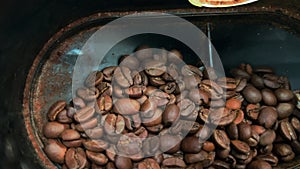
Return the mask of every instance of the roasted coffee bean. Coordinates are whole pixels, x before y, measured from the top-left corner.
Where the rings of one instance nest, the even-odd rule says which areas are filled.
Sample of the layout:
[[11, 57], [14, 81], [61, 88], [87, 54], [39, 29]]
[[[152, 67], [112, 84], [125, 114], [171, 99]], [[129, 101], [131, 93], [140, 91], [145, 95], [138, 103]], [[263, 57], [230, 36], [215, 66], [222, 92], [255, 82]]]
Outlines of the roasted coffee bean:
[[239, 139], [242, 140], [246, 141], [247, 140], [251, 137], [252, 133], [252, 130], [250, 125], [246, 123], [240, 123], [238, 126], [239, 135]]
[[256, 88], [260, 89], [264, 88], [264, 79], [258, 75], [257, 74], [253, 74], [251, 77], [251, 84], [253, 84]]
[[300, 122], [296, 117], [292, 117], [292, 120], [291, 118], [290, 122], [296, 132], [297, 131], [299, 134], [300, 132]]
[[138, 165], [138, 169], [160, 169], [160, 166], [159, 165], [154, 159], [150, 158], [146, 158], [146, 159], [139, 163]]
[[268, 89], [264, 89], [260, 92], [262, 92], [262, 97], [263, 101], [266, 105], [273, 106], [277, 105], [277, 98], [272, 90]]
[[230, 169], [230, 164], [220, 160], [216, 160], [213, 162], [213, 166], [218, 169]]
[[248, 144], [242, 141], [238, 140], [233, 140], [232, 139], [231, 144], [235, 149], [236, 150], [239, 152], [247, 154], [250, 152], [250, 148]]
[[99, 85], [102, 81], [104, 76], [102, 72], [100, 71], [95, 71], [91, 73], [90, 73], [86, 79], [85, 81], [85, 85], [88, 87], [93, 87]]
[[164, 125], [162, 124], [158, 124], [158, 125], [146, 127], [148, 131], [149, 131], [153, 133], [157, 133], [161, 131], [164, 127]]
[[200, 142], [199, 138], [193, 136], [189, 136], [189, 137], [184, 138], [181, 143], [181, 150], [186, 153], [196, 153], [200, 152], [202, 147], [202, 143]]
[[168, 96], [170, 95], [164, 92], [159, 90], [155, 90], [149, 97], [151, 99], [155, 100], [157, 104], [157, 106], [164, 106], [168, 103], [169, 103], [170, 96]]
[[88, 163], [86, 157], [86, 155], [83, 149], [81, 148], [71, 148], [66, 152], [65, 161], [65, 162], [68, 168], [71, 169], [84, 168], [87, 164]]
[[104, 96], [103, 96], [97, 99], [97, 104], [100, 111], [106, 111], [106, 112], [111, 110], [113, 106], [112, 98], [110, 96], [106, 95]]
[[245, 116], [243, 110], [240, 109], [235, 111], [236, 113], [236, 117], [233, 122], [235, 124], [239, 124], [243, 121]]
[[156, 60], [152, 60], [146, 63], [145, 64], [145, 70], [146, 74], [148, 74], [150, 76], [160, 76], [166, 72], [166, 67], [164, 63], [160, 61]]
[[226, 133], [222, 130], [215, 130], [213, 133], [213, 138], [217, 145], [225, 149], [228, 149], [230, 145], [230, 141]]
[[167, 134], [166, 134], [159, 136], [160, 142], [160, 150], [163, 152], [170, 153], [168, 154], [177, 153], [175, 152], [179, 151], [180, 147], [180, 143], [181, 139], [179, 136]]
[[204, 151], [211, 152], [215, 150], [215, 146], [212, 142], [208, 141], [206, 141], [203, 143], [203, 147], [202, 148]]
[[278, 158], [271, 153], [271, 154], [264, 155], [260, 155], [255, 158], [261, 160], [268, 162], [271, 166], [277, 166], [278, 162]]
[[263, 81], [264, 81], [264, 85], [267, 87], [274, 89], [276, 89], [280, 87], [280, 85], [277, 81], [264, 78]]
[[287, 162], [292, 160], [295, 156], [295, 155], [290, 145], [286, 144], [275, 144], [274, 146], [274, 150], [277, 155], [279, 156], [282, 161]]
[[256, 161], [252, 161], [247, 167], [249, 169], [272, 169], [272, 167], [268, 162], [261, 160], [254, 160]]
[[275, 92], [276, 98], [277, 96], [278, 101], [283, 102], [287, 102], [293, 99], [294, 97], [294, 96], [293, 92], [287, 89], [279, 88], [281, 89], [277, 89]]
[[212, 124], [220, 126], [225, 126], [231, 123], [235, 120], [236, 116], [236, 112], [229, 109], [225, 107], [226, 108], [218, 108], [209, 113], [209, 116], [207, 117]]
[[241, 107], [241, 101], [237, 99], [233, 98], [232, 98], [226, 101], [226, 107], [230, 109], [240, 109]]
[[104, 165], [108, 162], [108, 158], [102, 153], [93, 152], [88, 150], [86, 150], [86, 154], [87, 158], [93, 162], [94, 163], [98, 165]]
[[191, 115], [189, 114], [192, 113], [196, 107], [196, 105], [191, 100], [187, 99], [184, 99], [182, 100], [177, 104], [180, 110], [180, 115], [185, 116]]
[[249, 86], [246, 86], [242, 92], [242, 93], [245, 98], [249, 103], [254, 103], [252, 104], [258, 103], [262, 100], [262, 96], [260, 91], [253, 86], [251, 85], [247, 85]]
[[267, 145], [262, 147], [258, 150], [260, 154], [266, 155], [264, 154], [270, 154], [272, 152], [273, 148], [273, 144], [269, 144]]
[[77, 96], [81, 98], [86, 101], [91, 102], [89, 101], [94, 101], [100, 94], [99, 90], [98, 89], [98, 88], [93, 87], [89, 88], [81, 87], [83, 88], [79, 88], [77, 91]]
[[106, 141], [102, 140], [87, 140], [83, 142], [83, 146], [88, 150], [95, 152], [102, 152], [106, 149], [107, 149], [109, 145]]
[[142, 126], [140, 127], [134, 131], [134, 134], [139, 137], [139, 138], [144, 139], [148, 137], [148, 131]]
[[203, 75], [199, 68], [196, 67], [191, 65], [185, 65], [181, 68], [181, 72], [183, 76], [198, 76], [202, 77]]
[[43, 134], [46, 136], [44, 137], [51, 138], [58, 138], [62, 132], [66, 129], [66, 126], [60, 123], [56, 122], [50, 122], [46, 123], [46, 124], [43, 129]]
[[117, 168], [126, 169], [132, 169], [133, 167], [133, 165], [131, 159], [127, 157], [120, 156], [116, 156], [115, 163], [115, 164]]
[[83, 139], [79, 139], [75, 140], [67, 141], [62, 141], [63, 144], [67, 147], [80, 147], [82, 145]]
[[150, 118], [154, 115], [157, 108], [157, 101], [154, 99], [150, 99], [152, 98], [148, 99], [142, 104], [141, 109], [141, 116], [145, 118]]
[[142, 122], [144, 126], [148, 127], [158, 125], [162, 123], [162, 116], [163, 112], [162, 109], [157, 108], [154, 113], [154, 115], [150, 118], [143, 118]]
[[289, 117], [293, 112], [295, 107], [294, 104], [288, 103], [279, 103], [276, 108], [276, 109], [278, 113], [278, 119], [283, 119]]
[[247, 79], [242, 79], [240, 80], [239, 81], [239, 82], [236, 88], [235, 89], [236, 92], [242, 92], [240, 91], [244, 90], [245, 86], [246, 88], [247, 83]]
[[68, 129], [64, 130], [61, 134], [61, 136], [62, 140], [67, 141], [76, 140], [80, 138], [80, 134], [75, 130], [71, 129]]
[[250, 147], [254, 147], [258, 145], [260, 138], [259, 134], [258, 134], [254, 131], [252, 130], [251, 134], [252, 134], [250, 138], [246, 140], [246, 141]]
[[105, 130], [107, 134], [112, 135], [116, 134], [120, 134], [124, 131], [125, 127], [125, 121], [123, 116], [122, 115], [108, 114], [106, 118], [105, 119], [104, 130]]
[[222, 158], [220, 159], [225, 159], [229, 157], [230, 155], [230, 153], [231, 149], [229, 148], [227, 149], [217, 149], [216, 152], [217, 157]]
[[287, 121], [281, 121], [280, 123], [279, 130], [283, 137], [288, 140], [291, 141], [297, 140], [297, 136], [295, 131], [291, 124]]
[[49, 109], [47, 115], [48, 119], [51, 121], [57, 120], [56, 119], [57, 115], [62, 111], [63, 111], [67, 104], [65, 101], [60, 100], [60, 101], [55, 102]]
[[[111, 84], [107, 82], [102, 82], [97, 86], [95, 87], [99, 90], [99, 94], [102, 96], [103, 96], [107, 95], [112, 96], [113, 90], [113, 88]], [[118, 85], [113, 85], [116, 86]]]
[[124, 88], [128, 88], [129, 86], [133, 85], [133, 78], [131, 74], [131, 70], [127, 67], [125, 67], [130, 65], [125, 65], [127, 66], [121, 66], [116, 68], [114, 72], [113, 80], [115, 80], [120, 86]]
[[215, 159], [215, 157], [216, 153], [214, 152], [209, 152], [207, 158], [203, 160], [205, 161], [202, 162], [203, 167], [207, 168], [207, 167], [211, 166]]
[[132, 115], [138, 113], [138, 112], [140, 109], [140, 105], [138, 101], [132, 99], [126, 98], [122, 98], [124, 99], [119, 99], [115, 102], [114, 106], [113, 111], [122, 115]]
[[272, 144], [274, 141], [276, 137], [276, 133], [272, 130], [269, 129], [265, 131], [260, 137], [260, 142], [259, 140], [260, 145], [264, 146], [267, 145]]
[[126, 66], [133, 70], [138, 69], [138, 68], [140, 64], [139, 63], [139, 59], [138, 61], [137, 57], [130, 55], [123, 55], [123, 57], [122, 55], [118, 61], [120, 66]]
[[64, 110], [62, 111], [58, 114], [56, 118], [58, 118], [56, 120], [61, 123], [71, 123], [74, 121], [72, 119], [68, 117], [67, 112], [67, 110]]
[[83, 123], [77, 124], [75, 127], [77, 131], [82, 132], [87, 131], [85, 130], [91, 129], [97, 126], [98, 122], [97, 118], [93, 118]]
[[160, 146], [159, 142], [159, 140], [160, 142], [159, 137], [151, 137], [143, 141], [143, 153], [147, 156], [149, 155], [150, 156], [158, 152]]
[[87, 121], [93, 117], [95, 112], [95, 109], [92, 107], [88, 106], [84, 108], [79, 110], [79, 112], [78, 110], [74, 116], [75, 121], [82, 123]]
[[[189, 97], [195, 104], [202, 105], [202, 103], [208, 104], [209, 103], [209, 99], [210, 97], [208, 93], [202, 90], [196, 89], [192, 89], [189, 93]], [[179, 99], [176, 100], [179, 102]]]
[[128, 134], [123, 134], [120, 138], [117, 144], [117, 147], [119, 155], [123, 155], [131, 156], [139, 153], [142, 149], [142, 141], [139, 137], [132, 133], [126, 133]]
[[261, 109], [259, 114], [258, 121], [260, 125], [262, 125], [267, 128], [271, 128], [275, 123], [277, 119], [278, 115], [278, 114], [275, 108], [273, 107], [265, 107]]
[[61, 164], [64, 162], [64, 159], [67, 149], [63, 144], [56, 140], [52, 139], [48, 139], [47, 144], [44, 149], [44, 150], [46, 154], [49, 158], [51, 160], [54, 162]]
[[110, 82], [112, 79], [114, 71], [117, 67], [115, 66], [109, 66], [107, 67], [102, 70], [103, 76], [103, 77], [105, 80]]
[[103, 135], [103, 128], [101, 127], [95, 127], [97, 128], [89, 129], [85, 130], [86, 135], [90, 138], [93, 139], [98, 139], [102, 137]]
[[163, 79], [162, 77], [157, 76], [155, 77], [149, 77], [149, 81], [151, 85], [159, 87], [157, 86], [160, 86], [167, 84], [166, 83]]
[[260, 109], [260, 105], [258, 104], [248, 104], [246, 107], [246, 112], [248, 117], [253, 120], [257, 120], [259, 113]]
[[178, 121], [178, 120], [180, 116], [180, 111], [179, 107], [175, 104], [169, 104], [171, 105], [167, 105], [164, 112], [163, 111], [162, 119], [163, 121], [166, 126], [170, 126]]
[[229, 138], [235, 140], [239, 138], [239, 131], [238, 127], [235, 123], [231, 123], [231, 124], [227, 126], [226, 130], [228, 134]]
[[165, 167], [180, 168], [185, 168], [186, 166], [186, 165], [183, 159], [182, 159], [178, 157], [168, 157], [170, 158], [165, 158], [162, 163], [162, 166]]
[[202, 150], [203, 151], [198, 152], [200, 153], [192, 154], [184, 154], [184, 161], [191, 164], [192, 163], [201, 162], [208, 158], [208, 153]]
[[230, 71], [232, 75], [236, 78], [244, 78], [248, 80], [249, 80], [251, 76], [245, 71], [241, 69], [237, 68], [235, 68]]

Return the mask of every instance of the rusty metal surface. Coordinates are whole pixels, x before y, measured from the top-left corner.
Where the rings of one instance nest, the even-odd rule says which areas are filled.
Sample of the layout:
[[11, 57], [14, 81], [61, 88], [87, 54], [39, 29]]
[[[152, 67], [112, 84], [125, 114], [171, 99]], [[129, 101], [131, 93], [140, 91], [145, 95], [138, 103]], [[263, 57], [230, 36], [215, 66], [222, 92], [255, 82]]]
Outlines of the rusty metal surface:
[[[36, 58], [28, 75], [26, 85], [24, 92], [23, 109], [23, 114], [28, 135], [37, 153], [38, 158], [45, 168], [57, 168], [46, 156], [43, 151], [43, 148], [45, 140], [41, 133], [43, 125], [46, 120], [46, 114], [47, 110], [54, 101], [60, 99], [71, 100], [71, 80], [72, 72], [77, 56], [69, 53], [73, 49], [80, 49], [89, 36], [102, 24], [109, 21], [122, 16], [135, 13], [135, 11], [131, 11], [129, 12], [115, 12], [99, 13], [79, 20], [72, 23], [64, 28], [52, 37], [43, 48]], [[284, 6], [276, 5], [279, 3], [262, 1], [250, 5], [246, 7], [228, 8], [226, 10], [220, 9], [194, 8], [186, 9], [158, 10], [153, 12], [166, 12], [185, 17], [202, 17], [206, 18], [202, 21], [194, 22], [201, 28], [201, 24], [208, 21], [211, 17], [220, 15], [227, 15], [232, 18], [236, 15], [251, 15], [251, 13], [269, 14], [275, 16], [279, 15], [288, 21], [297, 21], [299, 25], [300, 20], [299, 11], [293, 8], [288, 10]], [[300, 159], [288, 164], [283, 164], [281, 168], [287, 168], [295, 165], [299, 163]], [[295, 27], [294, 32], [299, 33], [300, 31], [300, 27]], [[292, 25], [296, 24], [288, 22]], [[279, 25], [284, 27], [284, 25], [280, 24]]]

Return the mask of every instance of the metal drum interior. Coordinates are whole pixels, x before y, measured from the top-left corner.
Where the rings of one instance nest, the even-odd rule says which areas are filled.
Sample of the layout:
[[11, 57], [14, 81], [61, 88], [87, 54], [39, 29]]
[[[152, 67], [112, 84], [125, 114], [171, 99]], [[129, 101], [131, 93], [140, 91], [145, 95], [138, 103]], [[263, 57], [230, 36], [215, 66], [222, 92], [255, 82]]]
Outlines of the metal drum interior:
[[[212, 25], [211, 35], [213, 44], [222, 60], [225, 70], [237, 66], [241, 63], [249, 63], [255, 66], [268, 65], [274, 68], [278, 74], [288, 76], [290, 80], [293, 89], [300, 89], [300, 78], [298, 74], [300, 61], [300, 52], [299, 48], [300, 40], [300, 21], [298, 20], [284, 17], [279, 14], [265, 13], [258, 13], [256, 14], [230, 14], [222, 15], [178, 14], [182, 17], [193, 23], [205, 32], [205, 27], [208, 22]], [[103, 17], [95, 15], [76, 22], [74, 24], [58, 33], [46, 44], [35, 60], [28, 76], [23, 100], [24, 106], [23, 114], [27, 131], [30, 139], [37, 154], [37, 158], [45, 168], [55, 168], [54, 164], [47, 158], [43, 151], [45, 139], [41, 131], [44, 123], [46, 122], [46, 112], [53, 102], [60, 99], [67, 100], [71, 100], [71, 90], [72, 74], [75, 62], [81, 48], [89, 37], [99, 28], [106, 23], [114, 19], [115, 17]], [[190, 49], [180, 42], [171, 38], [160, 35], [150, 34], [141, 34], [123, 40], [113, 47], [105, 57], [102, 64], [107, 65], [116, 65], [119, 57], [126, 54], [130, 54], [138, 46], [142, 44], [146, 44], [152, 47], [163, 47], [167, 49], [179, 49], [183, 54], [187, 63], [195, 62], [195, 58], [194, 54]], [[297, 168], [296, 166], [300, 161], [300, 157], [291, 163], [281, 164], [279, 168]]]

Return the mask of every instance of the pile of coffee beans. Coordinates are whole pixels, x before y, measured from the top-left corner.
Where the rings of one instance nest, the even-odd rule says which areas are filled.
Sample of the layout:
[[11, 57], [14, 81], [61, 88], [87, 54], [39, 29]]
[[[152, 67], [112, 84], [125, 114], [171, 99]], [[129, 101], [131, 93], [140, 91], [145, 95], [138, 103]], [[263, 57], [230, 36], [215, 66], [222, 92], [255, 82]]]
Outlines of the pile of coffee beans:
[[216, 72], [210, 67], [202, 69], [192, 65], [185, 65], [181, 53], [177, 50], [168, 51], [164, 50], [157, 52], [146, 46], [140, 46], [134, 54], [121, 57], [118, 66], [109, 66], [100, 71], [94, 71], [86, 79], [82, 87], [77, 89], [76, 96], [68, 103], [62, 100], [58, 101], [51, 106], [47, 114], [48, 121], [44, 126], [43, 133], [47, 140], [45, 144], [44, 151], [50, 160], [59, 165], [64, 169], [90, 168], [95, 169], [130, 169], [134, 168], [143, 169], [177, 168], [200, 169], [205, 168], [214, 169], [228, 169], [232, 168], [241, 169], [269, 169], [283, 162], [288, 162], [294, 159], [296, 155], [300, 153], [300, 111], [300, 91], [291, 91], [287, 77], [276, 75], [272, 69], [267, 67], [252, 68], [250, 64], [243, 64], [231, 71], [232, 77], [218, 77]]

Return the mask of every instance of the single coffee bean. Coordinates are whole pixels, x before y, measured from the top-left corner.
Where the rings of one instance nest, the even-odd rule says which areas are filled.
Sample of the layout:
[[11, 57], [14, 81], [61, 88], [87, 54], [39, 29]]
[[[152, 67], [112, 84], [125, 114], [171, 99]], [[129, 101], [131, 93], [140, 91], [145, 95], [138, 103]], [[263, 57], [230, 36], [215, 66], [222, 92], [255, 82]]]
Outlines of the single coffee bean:
[[217, 145], [225, 149], [228, 149], [230, 145], [230, 140], [227, 135], [223, 130], [215, 130], [213, 133], [213, 138]]
[[265, 131], [260, 137], [260, 142], [259, 140], [260, 145], [265, 146], [273, 143], [276, 137], [276, 132], [275, 134], [274, 130], [271, 130], [269, 129]]
[[240, 124], [244, 119], [244, 115], [245, 117], [243, 110], [239, 109], [235, 111], [236, 113], [236, 117], [233, 122], [235, 124]]
[[88, 102], [94, 101], [100, 94], [99, 89], [94, 87], [88, 88], [83, 87], [78, 89], [77, 90], [77, 96]]
[[160, 61], [156, 60], [152, 60], [150, 61], [146, 63], [145, 63], [144, 67], [145, 65], [145, 70], [146, 74], [148, 74], [150, 76], [160, 76], [165, 73], [167, 68], [166, 67], [164, 63]]
[[232, 148], [231, 153], [236, 159], [239, 164], [239, 161], [244, 161], [248, 159], [250, 155], [250, 152], [246, 154], [244, 153], [242, 153], [234, 149], [233, 150]]
[[[95, 87], [98, 89], [99, 93], [99, 95], [103, 96], [107, 95], [112, 96], [113, 90], [113, 88], [111, 84], [107, 82], [102, 82], [97, 86]], [[115, 85], [113, 86], [118, 86], [116, 85]]]
[[150, 118], [154, 115], [156, 110], [157, 110], [157, 102], [156, 100], [152, 98], [153, 99], [149, 98], [151, 99], [148, 99], [142, 104], [141, 109], [141, 116], [145, 118]]
[[276, 108], [276, 109], [278, 113], [278, 119], [283, 119], [289, 117], [293, 112], [295, 107], [294, 104], [288, 103], [279, 103]]
[[185, 116], [187, 116], [191, 114], [196, 107], [196, 105], [191, 100], [187, 99], [184, 99], [182, 100], [177, 104], [180, 110], [180, 115]]
[[64, 130], [61, 134], [62, 141], [63, 140], [65, 141], [76, 140], [80, 138], [80, 134], [75, 130], [71, 129], [68, 129]]
[[87, 121], [93, 117], [95, 112], [95, 109], [92, 107], [88, 106], [84, 108], [79, 110], [79, 112], [78, 110], [74, 116], [75, 121], [82, 123]]
[[248, 117], [253, 120], [257, 120], [259, 113], [260, 109], [260, 105], [258, 104], [248, 104], [246, 107], [246, 112]]
[[[195, 104], [202, 105], [204, 102], [204, 104], [208, 104], [209, 102], [209, 94], [206, 92], [202, 90], [196, 89], [192, 89], [189, 93], [189, 97]], [[177, 99], [178, 101], [179, 103], [179, 99]]]
[[251, 162], [247, 167], [249, 169], [272, 169], [272, 167], [268, 162], [261, 160], [255, 160]]
[[54, 121], [59, 113], [62, 111], [63, 111], [67, 104], [65, 101], [60, 100], [56, 102], [49, 108], [49, 109], [47, 113], [47, 116], [50, 121]]
[[162, 109], [157, 108], [154, 113], [154, 115], [150, 118], [143, 118], [142, 121], [143, 125], [147, 127], [149, 127], [161, 124], [162, 122], [162, 116], [163, 112]]
[[299, 122], [298, 118], [294, 117], [293, 116], [290, 122], [296, 132], [300, 133], [300, 120]]
[[83, 123], [77, 124], [75, 127], [77, 131], [82, 132], [87, 131], [85, 130], [91, 129], [97, 126], [98, 122], [98, 119], [97, 118], [93, 118]]
[[213, 166], [220, 169], [230, 169], [230, 164], [220, 160], [216, 160], [213, 162]]
[[98, 139], [102, 137], [103, 135], [103, 128], [101, 127], [95, 127], [97, 128], [89, 129], [85, 130], [86, 135], [90, 138], [93, 139]]
[[277, 167], [278, 162], [278, 158], [274, 155], [272, 153], [270, 154], [264, 155], [260, 155], [255, 158], [261, 160], [268, 162], [271, 166], [275, 167], [276, 165]]
[[164, 125], [162, 124], [157, 124], [159, 125], [151, 126], [146, 127], [149, 132], [156, 133], [160, 132], [164, 127]]
[[132, 156], [141, 152], [142, 148], [142, 141], [139, 137], [132, 133], [126, 133], [128, 134], [123, 134], [120, 138], [117, 144], [117, 150], [118, 150], [117, 154], [125, 156]]
[[235, 149], [236, 150], [239, 152], [247, 154], [250, 152], [250, 148], [248, 144], [242, 141], [238, 140], [233, 140], [232, 139], [231, 144]]
[[258, 150], [260, 154], [266, 155], [264, 154], [270, 154], [272, 152], [273, 148], [273, 144], [269, 144], [267, 145], [262, 147]]
[[136, 86], [132, 86], [130, 87], [125, 89], [125, 91], [126, 95], [127, 95], [132, 98], [140, 98], [143, 94], [144, 90], [145, 92], [146, 87], [144, 86], [140, 86], [134, 85]]
[[165, 158], [162, 163], [162, 166], [165, 167], [170, 167], [181, 168], [185, 168], [186, 166], [186, 165], [183, 159], [182, 159], [178, 157], [168, 157], [170, 158]]
[[260, 89], [264, 88], [264, 79], [256, 74], [253, 74], [251, 77], [251, 84], [253, 84], [256, 88]]
[[115, 160], [115, 164], [117, 168], [124, 169], [132, 169], [133, 167], [133, 165], [131, 159], [127, 157], [120, 156], [116, 156]]
[[231, 139], [235, 140], [239, 138], [239, 131], [238, 126], [234, 123], [232, 123], [228, 125], [226, 129], [228, 135], [230, 139]]
[[242, 92], [240, 91], [244, 90], [245, 86], [246, 88], [247, 83], [247, 79], [241, 79], [238, 84], [236, 88], [235, 89], [236, 92]]
[[273, 106], [277, 105], [277, 98], [272, 90], [268, 89], [264, 89], [260, 92], [262, 92], [262, 97], [263, 101], [266, 105]]
[[134, 131], [134, 134], [140, 138], [142, 139], [146, 139], [148, 136], [148, 131], [142, 126], [140, 127]]
[[260, 91], [253, 86], [251, 85], [247, 85], [249, 86], [246, 86], [242, 92], [242, 93], [245, 98], [249, 103], [254, 103], [252, 104], [258, 103], [262, 100], [262, 96]]
[[253, 130], [252, 129], [251, 136], [247, 141], [246, 139], [247, 144], [251, 147], [254, 147], [258, 145], [260, 137], [258, 133]]
[[215, 125], [221, 126], [225, 126], [231, 123], [235, 120], [236, 116], [236, 112], [229, 109], [225, 107], [226, 108], [218, 108], [211, 112], [210, 112], [208, 117], [211, 123]]
[[113, 111], [122, 115], [132, 115], [138, 113], [139, 109], [140, 109], [140, 105], [138, 101], [132, 99], [126, 98], [122, 98], [124, 99], [119, 99], [115, 102], [114, 106]]
[[170, 126], [178, 121], [178, 120], [180, 116], [180, 111], [179, 107], [175, 104], [170, 104], [172, 105], [167, 105], [164, 112], [163, 111], [163, 115], [162, 119], [164, 123], [166, 126]]
[[75, 140], [67, 141], [62, 141], [63, 144], [67, 147], [80, 147], [82, 145], [83, 139], [79, 139]]
[[198, 76], [202, 77], [203, 75], [199, 68], [196, 67], [192, 65], [185, 65], [181, 68], [181, 72], [183, 76]]
[[105, 130], [107, 134], [111, 135], [120, 134], [124, 131], [125, 127], [125, 121], [122, 115], [108, 114], [106, 118], [105, 119], [104, 130]]
[[133, 70], [138, 69], [139, 65], [139, 61], [136, 56], [128, 55], [123, 55], [118, 61], [120, 66], [126, 66]]
[[294, 95], [292, 91], [287, 89], [279, 88], [281, 89], [277, 89], [275, 92], [276, 98], [277, 96], [278, 101], [283, 102], [287, 102], [293, 99], [294, 97]]
[[67, 112], [68, 111], [64, 109], [64, 110], [59, 113], [56, 118], [56, 120], [60, 123], [71, 123], [74, 121], [72, 119], [68, 117]]
[[204, 151], [211, 152], [215, 150], [215, 146], [212, 142], [208, 141], [206, 141], [203, 143], [203, 147], [202, 148]]
[[267, 128], [271, 128], [275, 123], [277, 119], [278, 115], [278, 114], [275, 108], [273, 107], [265, 107], [261, 109], [259, 114], [258, 121], [260, 125], [262, 125]]
[[49, 158], [51, 160], [54, 162], [61, 164], [65, 163], [64, 162], [64, 159], [67, 149], [63, 144], [56, 140], [52, 139], [48, 139], [47, 144], [44, 149], [44, 150], [46, 154]]
[[180, 147], [180, 143], [181, 139], [179, 136], [167, 134], [166, 134], [159, 136], [160, 142], [160, 150], [163, 152], [170, 153], [168, 154], [177, 153], [175, 152], [179, 151]]
[[170, 98], [169, 94], [168, 94], [164, 92], [159, 90], [155, 90], [150, 96], [149, 94], [149, 97], [152, 101], [152, 99], [156, 101], [158, 107], [159, 106], [164, 106], [168, 103], [169, 103]]
[[146, 159], [139, 163], [138, 165], [138, 169], [160, 169], [160, 166], [159, 165], [154, 159], [150, 158], [146, 158]]
[[288, 140], [291, 141], [297, 140], [297, 136], [295, 131], [291, 124], [287, 121], [281, 121], [280, 124], [279, 130], [283, 137]]
[[106, 149], [107, 149], [109, 145], [106, 141], [102, 140], [87, 140], [83, 142], [83, 145], [87, 150], [95, 152], [102, 152]]
[[93, 152], [88, 150], [86, 150], [86, 155], [89, 160], [90, 160], [94, 163], [98, 165], [103, 165], [107, 164], [108, 160], [108, 158], [102, 153]]
[[87, 164], [86, 154], [82, 148], [71, 148], [66, 152], [65, 161], [65, 162], [68, 168], [71, 169], [84, 168]]
[[272, 89], [276, 89], [280, 87], [280, 85], [277, 81], [265, 78], [263, 80], [264, 82], [264, 84], [267, 88], [268, 87]]
[[240, 123], [238, 126], [239, 136], [240, 140], [246, 141], [247, 140], [251, 137], [252, 133], [252, 130], [250, 125], [246, 123]]
[[287, 162], [292, 160], [295, 156], [295, 155], [290, 145], [286, 144], [275, 144], [274, 147], [275, 154], [277, 154], [280, 158], [282, 161]]
[[164, 79], [162, 77], [158, 76], [154, 77], [149, 77], [149, 81], [151, 85], [156, 86], [156, 87], [161, 86], [166, 84], [166, 80], [165, 82]]
[[181, 143], [181, 150], [186, 153], [197, 153], [201, 151], [202, 145], [199, 139], [199, 138], [193, 136], [189, 136], [189, 137], [184, 138]]
[[103, 96], [97, 99], [97, 104], [100, 111], [110, 111], [112, 109], [113, 105], [112, 98], [110, 96], [106, 95], [104, 96]]
[[93, 87], [99, 85], [102, 81], [104, 76], [102, 72], [100, 71], [95, 71], [91, 73], [90, 73], [86, 79], [85, 81], [85, 85], [88, 87]]
[[151, 137], [143, 141], [143, 153], [147, 156], [152, 156], [152, 155], [157, 153], [159, 149], [160, 146], [159, 141], [159, 137], [153, 136], [155, 137]]
[[50, 122], [46, 123], [46, 124], [43, 129], [43, 133], [46, 138], [58, 138], [62, 132], [66, 129], [65, 125], [62, 124], [57, 122]]
[[115, 80], [121, 87], [126, 88], [131, 87], [129, 86], [133, 85], [133, 78], [131, 74], [131, 70], [127, 67], [126, 66], [129, 66], [127, 65], [125, 66], [121, 66], [116, 68], [114, 71], [113, 80]]
[[251, 76], [245, 71], [241, 69], [237, 68], [235, 68], [231, 70], [230, 73], [236, 78], [243, 78], [249, 80]]
[[221, 159], [225, 159], [229, 157], [230, 155], [230, 153], [231, 149], [229, 148], [227, 149], [217, 149], [216, 152], [217, 157]]
[[107, 67], [102, 70], [103, 76], [105, 80], [111, 82], [114, 72], [114, 70], [118, 67], [114, 66], [109, 66]]

